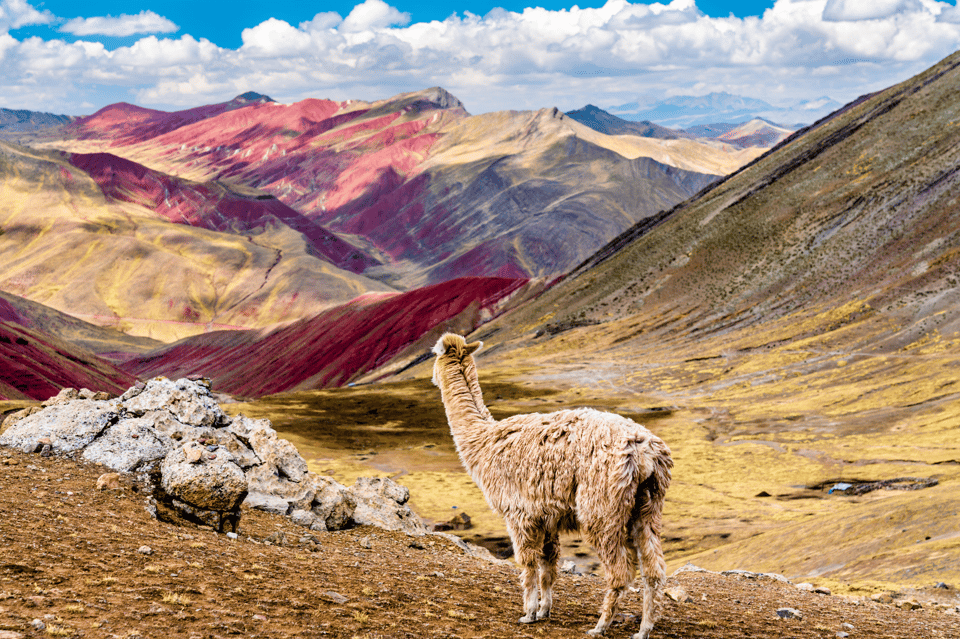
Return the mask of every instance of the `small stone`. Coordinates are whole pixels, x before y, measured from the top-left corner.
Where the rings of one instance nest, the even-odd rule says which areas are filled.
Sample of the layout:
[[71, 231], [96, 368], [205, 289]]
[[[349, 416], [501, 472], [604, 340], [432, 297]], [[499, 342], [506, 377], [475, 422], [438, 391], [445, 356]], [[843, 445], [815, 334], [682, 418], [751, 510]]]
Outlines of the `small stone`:
[[855, 630], [855, 628], [852, 624], [845, 622], [840, 624], [841, 629], [851, 632]]
[[209, 454], [207, 458], [209, 460], [215, 460], [217, 457], [217, 455], [215, 454]]
[[692, 602], [693, 599], [682, 586], [676, 586], [675, 587], [669, 588], [664, 591], [665, 596], [675, 602], [684, 603]]
[[908, 599], [900, 602], [896, 605], [902, 610], [909, 611], [914, 610], [921, 609], [922, 605], [917, 601], [912, 599]]
[[142, 545], [142, 546], [138, 548], [137, 552], [141, 554], [148, 555], [152, 555], [154, 550], [150, 547], [146, 545]]
[[839, 639], [845, 639], [850, 636], [849, 633], [842, 631], [838, 631], [835, 636]]
[[338, 604], [342, 604], [348, 601], [348, 598], [334, 591], [326, 591], [324, 594], [327, 598]]
[[10, 630], [0, 630], [0, 639], [23, 639], [24, 635], [18, 632]]
[[372, 543], [371, 538], [369, 535], [364, 537], [360, 538], [358, 542], [360, 546], [366, 549], [372, 549]]
[[571, 560], [566, 560], [560, 567], [560, 571], [564, 573], [571, 574], [579, 574], [576, 563]]
[[810, 592], [814, 592], [814, 587], [812, 584], [805, 582], [796, 584], [796, 588], [803, 591]]
[[217, 450], [219, 446], [215, 445], [209, 445], [208, 444], [207, 449], [209, 452], [213, 452]]
[[950, 586], [943, 582], [938, 582], [935, 587], [935, 588], [940, 589], [950, 589]]
[[255, 614], [254, 616], [253, 614], [253, 619], [258, 621], [263, 622], [267, 621], [267, 617], [265, 615], [259, 614]]
[[818, 586], [813, 589], [813, 592], [819, 594], [830, 595], [832, 594], [830, 589], [826, 587], [822, 586]]
[[227, 532], [226, 535], [229, 538], [234, 540], [238, 539], [238, 534], [234, 532]]
[[202, 449], [196, 446], [191, 443], [183, 444], [183, 451], [187, 463], [196, 463], [202, 460]]
[[96, 489], [100, 491], [105, 490], [120, 490], [120, 475], [117, 473], [104, 473], [97, 479]]
[[884, 593], [878, 593], [871, 595], [870, 599], [875, 602], [879, 603], [888, 604], [893, 603], [893, 598], [891, 594], [886, 592]]
[[279, 546], [284, 546], [288, 545], [286, 534], [282, 531], [275, 531], [264, 539], [265, 542], [271, 544]]
[[52, 454], [52, 448], [50, 444], [44, 444], [39, 452], [42, 457], [50, 457]]
[[36, 630], [36, 631], [41, 632], [46, 629], [46, 625], [41, 619], [35, 618], [30, 622], [30, 626]]
[[795, 619], [802, 620], [802, 614], [799, 610], [791, 608], [781, 608], [776, 611], [778, 616], [782, 619]]

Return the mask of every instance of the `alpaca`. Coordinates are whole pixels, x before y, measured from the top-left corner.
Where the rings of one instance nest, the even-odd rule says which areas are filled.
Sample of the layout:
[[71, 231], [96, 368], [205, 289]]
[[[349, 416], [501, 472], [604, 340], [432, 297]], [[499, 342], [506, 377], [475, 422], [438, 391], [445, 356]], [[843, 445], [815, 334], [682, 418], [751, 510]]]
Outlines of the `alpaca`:
[[451, 432], [462, 463], [484, 495], [490, 507], [504, 518], [521, 571], [524, 614], [518, 622], [531, 623], [549, 617], [559, 549], [559, 533], [579, 530], [592, 545], [605, 568], [607, 589], [596, 626], [587, 634], [600, 636], [609, 628], [626, 588], [633, 582], [640, 558], [644, 579], [643, 615], [640, 630], [633, 639], [646, 639], [653, 627], [666, 576], [660, 537], [663, 500], [671, 479], [672, 460], [668, 446], [645, 428], [622, 416], [590, 409], [561, 410], [553, 413], [516, 415], [500, 421], [493, 419], [483, 402], [473, 355], [483, 344], [478, 342], [468, 344], [462, 336], [447, 333], [436, 343], [433, 381], [440, 389]]

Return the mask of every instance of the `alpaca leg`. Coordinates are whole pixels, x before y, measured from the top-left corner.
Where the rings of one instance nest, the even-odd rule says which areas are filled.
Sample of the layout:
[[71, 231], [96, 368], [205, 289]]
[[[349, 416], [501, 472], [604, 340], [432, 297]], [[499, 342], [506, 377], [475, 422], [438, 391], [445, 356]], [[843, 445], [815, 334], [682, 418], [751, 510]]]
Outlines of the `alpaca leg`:
[[534, 529], [525, 530], [519, 525], [515, 526], [507, 525], [513, 542], [515, 558], [521, 566], [521, 584], [523, 589], [524, 609], [524, 616], [519, 619], [519, 623], [532, 623], [537, 621], [537, 612], [539, 595], [538, 588], [538, 558], [541, 552], [543, 541], [543, 533]]
[[616, 614], [627, 587], [633, 582], [637, 567], [637, 554], [632, 541], [627, 538], [626, 521], [619, 526], [608, 528], [600, 538], [601, 542], [596, 548], [599, 557], [604, 566], [608, 589], [601, 608], [601, 613], [596, 627], [586, 633], [593, 636], [601, 635], [609, 628]]
[[644, 581], [643, 613], [640, 630], [632, 639], [647, 639], [657, 618], [662, 596], [663, 587], [666, 580], [666, 568], [662, 550], [660, 535], [660, 520], [656, 518], [652, 520], [640, 522], [636, 543], [640, 550], [643, 567]]
[[604, 634], [611, 624], [619, 606], [621, 600], [625, 592], [626, 587], [609, 588], [606, 593], [601, 609], [601, 615], [596, 626], [586, 633], [591, 636], [598, 636]]
[[559, 535], [555, 532], [546, 535], [542, 553], [539, 562], [540, 590], [540, 601], [536, 619], [545, 619], [549, 617], [553, 601], [552, 588], [557, 575], [557, 563], [559, 555]]

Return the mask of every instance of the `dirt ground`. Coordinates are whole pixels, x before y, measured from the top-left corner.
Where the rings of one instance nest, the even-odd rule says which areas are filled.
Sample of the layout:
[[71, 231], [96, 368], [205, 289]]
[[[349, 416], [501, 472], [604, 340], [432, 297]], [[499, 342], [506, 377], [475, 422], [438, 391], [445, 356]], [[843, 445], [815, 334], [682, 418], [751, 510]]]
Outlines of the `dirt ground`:
[[[207, 529], [180, 527], [154, 520], [144, 508], [144, 494], [130, 477], [125, 477], [120, 490], [95, 490], [102, 466], [0, 449], [0, 637], [208, 638], [227, 637], [579, 637], [595, 623], [603, 583], [601, 577], [563, 574], [558, 582], [553, 619], [533, 625], [519, 625], [520, 601], [516, 567], [506, 562], [497, 564], [466, 556], [454, 543], [436, 536], [417, 538], [366, 527], [335, 533], [312, 533], [279, 516], [245, 510], [236, 541]], [[853, 637], [960, 637], [960, 616], [935, 609], [960, 604], [956, 589], [922, 592], [925, 607], [907, 612], [891, 605], [808, 592], [766, 577], [684, 572], [671, 577], [668, 587], [684, 587], [689, 600], [668, 601], [652, 637], [835, 637], [842, 631]], [[624, 637], [638, 630], [639, 596], [628, 596], [625, 614], [609, 631], [609, 637]], [[803, 619], [780, 619], [777, 609], [799, 609]]]

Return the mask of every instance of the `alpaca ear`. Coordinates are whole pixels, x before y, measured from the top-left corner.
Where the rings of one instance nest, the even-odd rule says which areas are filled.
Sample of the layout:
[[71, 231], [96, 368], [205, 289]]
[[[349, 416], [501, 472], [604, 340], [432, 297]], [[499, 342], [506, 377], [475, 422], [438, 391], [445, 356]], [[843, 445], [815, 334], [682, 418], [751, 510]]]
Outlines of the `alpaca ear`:
[[475, 352], [480, 349], [483, 345], [483, 341], [478, 341], [465, 345], [464, 356], [472, 355]]

